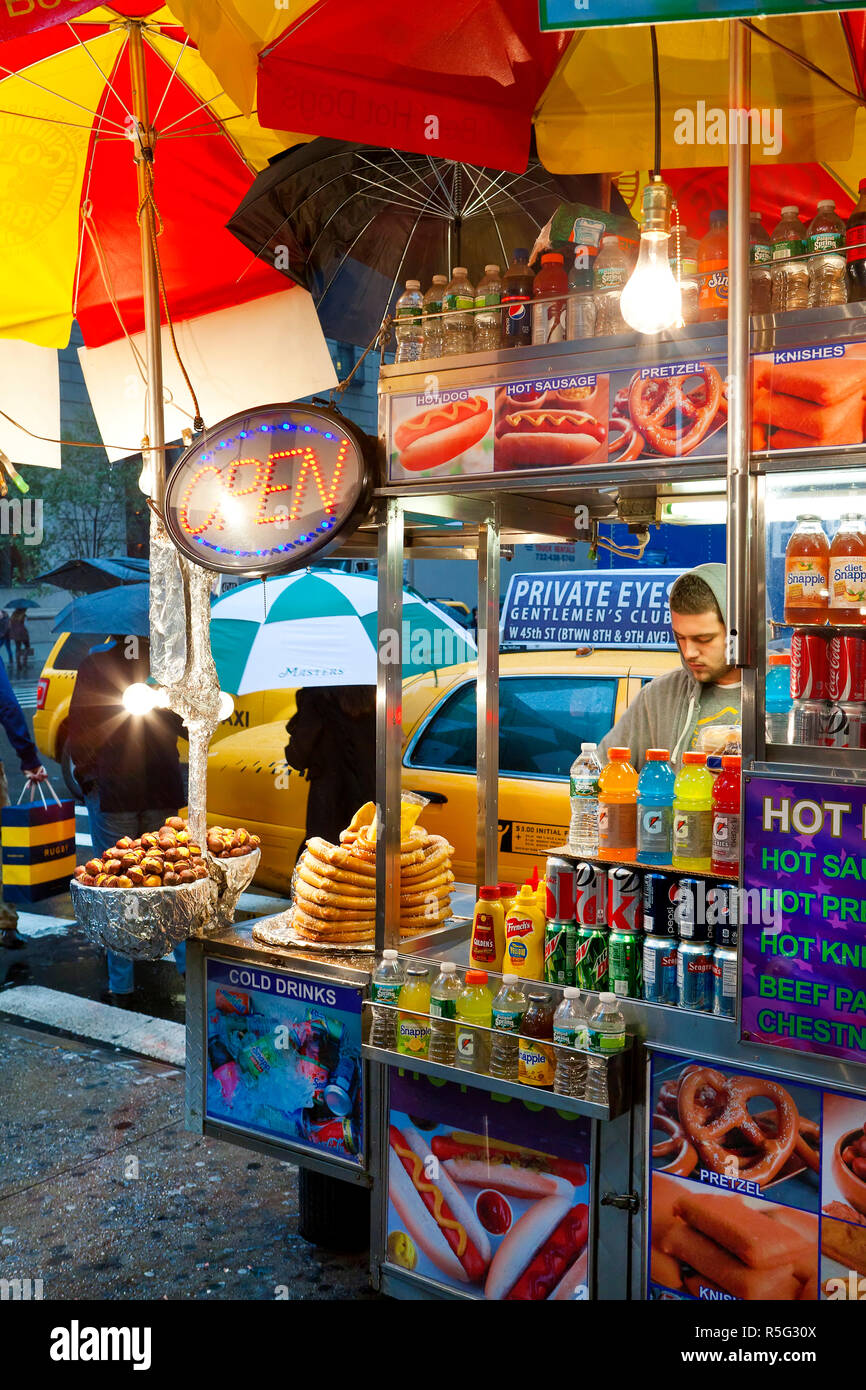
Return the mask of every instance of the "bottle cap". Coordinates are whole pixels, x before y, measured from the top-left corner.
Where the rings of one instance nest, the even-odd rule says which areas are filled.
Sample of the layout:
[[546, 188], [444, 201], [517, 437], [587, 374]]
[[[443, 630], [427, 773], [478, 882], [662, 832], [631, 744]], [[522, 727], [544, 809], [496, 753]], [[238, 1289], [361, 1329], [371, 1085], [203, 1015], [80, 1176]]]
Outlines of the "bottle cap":
[[407, 290], [416, 290], [420, 289], [420, 281], [415, 279], [410, 279], [405, 282], [405, 286]]
[[574, 987], [566, 987], [564, 991], [564, 997], [568, 999], [580, 998], [580, 991]]
[[459, 266], [453, 268], [453, 277], [462, 276], [467, 276], [468, 273], [467, 268]]
[[581, 752], [592, 751], [596, 750], [598, 746], [596, 742], [582, 742], [580, 745]]
[[601, 1003], [609, 1004], [618, 1002], [615, 994], [610, 992], [601, 992], [599, 995], [599, 999]]
[[465, 977], [465, 985], [485, 985], [488, 980], [488, 973], [483, 970], [467, 970]]
[[457, 967], [455, 962], [449, 961], [445, 961], [441, 963], [441, 973], [452, 973], [456, 972]]
[[629, 761], [631, 754], [630, 748], [624, 748], [618, 747], [609, 749], [609, 759], [619, 761]]
[[723, 755], [721, 760], [723, 768], [741, 770], [742, 759], [740, 755]]
[[432, 282], [435, 284], [448, 284], [448, 277], [443, 274], [437, 274], [432, 277]]
[[484, 266], [485, 274], [490, 275], [500, 275], [500, 265], [491, 263]]
[[768, 659], [769, 666], [773, 667], [790, 666], [791, 662], [791, 657], [790, 652], [775, 652], [769, 654]]
[[817, 514], [805, 514], [797, 514], [796, 520], [798, 523], [803, 522], [819, 522], [820, 520]]
[[526, 902], [535, 898], [536, 889], [530, 883], [524, 883], [521, 887], [517, 896], [519, 902]]
[[817, 205], [818, 209], [827, 208], [834, 209], [835, 205], [833, 199], [821, 199]]
[[797, 205], [787, 205], [782, 207], [781, 212], [782, 219], [787, 215], [797, 216], [799, 211]]
[[394, 949], [385, 949], [383, 952], [383, 959], [388, 960], [394, 960], [398, 959], [398, 951]]
[[497, 885], [500, 897], [516, 897], [518, 890], [518, 884], [507, 882], [501, 882]]
[[419, 965], [409, 966], [407, 970], [407, 975], [412, 976], [421, 977], [426, 980], [427, 976], [427, 967]]
[[706, 765], [707, 757], [706, 753], [695, 751], [688, 751], [683, 754], [683, 763], [693, 765]]
[[498, 901], [500, 894], [499, 885], [492, 886], [482, 886], [479, 892], [479, 900], [488, 901]]
[[507, 974], [503, 974], [501, 977], [503, 984], [512, 984], [518, 982], [518, 976], [514, 974], [511, 973]]
[[563, 264], [563, 257], [560, 253], [552, 252], [541, 255], [542, 264], [555, 263]]
[[646, 761], [665, 761], [669, 760], [670, 754], [670, 749], [648, 749], [646, 753]]
[[722, 756], [716, 754], [707, 756], [706, 763], [707, 769], [714, 774], [718, 775], [722, 771], [723, 761]]

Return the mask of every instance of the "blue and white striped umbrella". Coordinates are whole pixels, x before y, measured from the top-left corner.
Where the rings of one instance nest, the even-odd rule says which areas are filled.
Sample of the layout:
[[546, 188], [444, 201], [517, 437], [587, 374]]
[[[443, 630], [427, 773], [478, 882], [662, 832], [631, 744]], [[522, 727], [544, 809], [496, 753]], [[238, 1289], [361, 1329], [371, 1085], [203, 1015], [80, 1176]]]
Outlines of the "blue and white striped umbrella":
[[[279, 688], [376, 684], [377, 674], [377, 616], [378, 586], [376, 578], [323, 569], [308, 570], [239, 586], [212, 605], [211, 642], [222, 689], [238, 695]], [[433, 603], [427, 602], [411, 589], [403, 589], [403, 678], [474, 659], [477, 650], [470, 634]], [[382, 640], [384, 656], [391, 645], [386, 635]]]

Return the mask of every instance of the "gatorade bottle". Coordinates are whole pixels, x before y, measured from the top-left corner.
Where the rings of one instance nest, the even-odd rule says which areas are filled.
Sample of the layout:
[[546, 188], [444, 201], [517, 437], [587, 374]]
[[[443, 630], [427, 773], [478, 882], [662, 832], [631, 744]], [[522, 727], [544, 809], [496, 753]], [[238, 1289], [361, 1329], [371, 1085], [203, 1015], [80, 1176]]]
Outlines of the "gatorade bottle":
[[726, 210], [711, 211], [709, 230], [699, 244], [698, 265], [700, 278], [699, 315], [701, 322], [727, 319], [728, 307], [728, 220]]
[[712, 793], [712, 852], [711, 869], [714, 874], [733, 874], [739, 872], [741, 758], [737, 756], [722, 756], [722, 773], [715, 780]]
[[630, 762], [630, 750], [626, 748], [610, 748], [608, 761], [599, 778], [599, 817], [598, 858], [605, 860], [635, 860], [637, 843], [636, 822], [638, 774]]
[[498, 886], [485, 886], [480, 889], [474, 912], [469, 967], [501, 972], [505, 943], [505, 919]]
[[768, 653], [768, 668], [765, 692], [765, 725], [767, 742], [775, 744], [788, 744], [790, 716], [792, 706], [791, 687], [791, 657], [789, 652], [781, 653]]
[[490, 1048], [490, 1034], [482, 1030], [492, 1028], [492, 996], [488, 987], [488, 973], [482, 970], [467, 970], [465, 977], [464, 986], [457, 999], [456, 1006], [456, 1049], [455, 1064], [460, 1068], [483, 1074], [488, 1073]]
[[689, 750], [683, 754], [683, 766], [675, 781], [673, 816], [673, 866], [674, 870], [710, 872], [712, 835], [712, 801], [713, 779], [706, 766], [707, 754]]
[[543, 980], [544, 970], [544, 947], [546, 927], [545, 913], [539, 906], [537, 894], [530, 884], [524, 884], [505, 920], [505, 949], [503, 970], [524, 979]]
[[648, 865], [669, 866], [672, 862], [672, 825], [675, 773], [669, 761], [670, 754], [668, 749], [648, 749], [646, 755], [646, 761], [638, 780], [637, 797], [637, 862]]

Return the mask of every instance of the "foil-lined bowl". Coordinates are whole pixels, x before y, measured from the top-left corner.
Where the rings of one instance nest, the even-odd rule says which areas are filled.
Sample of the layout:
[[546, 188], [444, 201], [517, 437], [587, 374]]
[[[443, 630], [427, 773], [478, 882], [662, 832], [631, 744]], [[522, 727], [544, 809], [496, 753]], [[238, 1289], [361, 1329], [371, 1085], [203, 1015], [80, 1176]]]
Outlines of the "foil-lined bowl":
[[206, 850], [206, 858], [211, 876], [217, 885], [218, 893], [217, 909], [210, 927], [215, 930], [227, 928], [232, 924], [239, 899], [254, 877], [261, 859], [261, 850], [257, 848], [243, 856], [220, 858]]
[[115, 951], [136, 960], [158, 960], [194, 933], [202, 930], [216, 914], [219, 893], [218, 884], [213, 878], [202, 878], [193, 883], [161, 888], [97, 888], [83, 885], [73, 878], [69, 886], [76, 919], [90, 940], [103, 948]]

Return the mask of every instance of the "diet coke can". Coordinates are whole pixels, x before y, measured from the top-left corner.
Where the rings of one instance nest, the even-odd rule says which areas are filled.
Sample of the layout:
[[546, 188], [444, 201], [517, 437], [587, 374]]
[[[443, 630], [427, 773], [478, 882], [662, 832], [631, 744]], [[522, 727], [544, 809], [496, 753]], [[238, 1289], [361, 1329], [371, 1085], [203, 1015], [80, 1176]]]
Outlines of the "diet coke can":
[[623, 932], [641, 932], [643, 924], [642, 881], [640, 873], [625, 867], [618, 867], [609, 871], [608, 922], [611, 929]]
[[548, 920], [565, 923], [574, 919], [575, 907], [575, 866], [572, 861], [558, 856], [549, 856], [546, 862], [546, 916]]
[[578, 926], [594, 927], [603, 926], [607, 923], [607, 874], [605, 869], [599, 868], [588, 862], [580, 862], [575, 866], [574, 915]]
[[847, 633], [836, 633], [830, 638], [828, 650], [828, 680], [827, 697], [831, 702], [842, 703], [866, 700], [866, 650], [862, 639], [859, 635]]
[[828, 698], [829, 660], [829, 639], [820, 632], [804, 628], [797, 628], [793, 631], [791, 645], [791, 695], [793, 700], [823, 700]]
[[860, 702], [848, 701], [826, 703], [823, 710], [823, 725], [821, 745], [830, 748], [845, 749], [861, 747], [864, 728], [864, 705]]
[[826, 730], [825, 701], [817, 699], [798, 699], [793, 702], [792, 733], [791, 741], [793, 745], [811, 746], [821, 746]]

